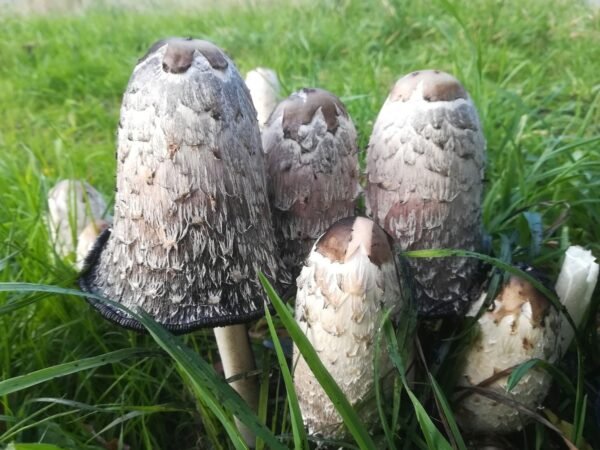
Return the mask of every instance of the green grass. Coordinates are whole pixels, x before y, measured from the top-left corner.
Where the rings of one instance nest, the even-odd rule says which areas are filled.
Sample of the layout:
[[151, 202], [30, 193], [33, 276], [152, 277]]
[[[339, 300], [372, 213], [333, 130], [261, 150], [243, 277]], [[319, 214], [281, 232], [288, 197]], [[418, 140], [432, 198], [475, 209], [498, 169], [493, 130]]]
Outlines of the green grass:
[[[114, 190], [115, 136], [121, 96], [135, 62], [156, 39], [172, 35], [203, 37], [217, 43], [233, 57], [242, 73], [260, 64], [277, 70], [286, 94], [305, 86], [319, 86], [341, 96], [358, 128], [360, 148], [365, 149], [374, 120], [392, 84], [400, 76], [415, 69], [436, 68], [455, 74], [472, 94], [480, 113], [489, 147], [484, 217], [495, 255], [506, 261], [531, 261], [554, 276], [566, 241], [585, 246], [600, 256], [600, 15], [571, 0], [491, 1], [339, 1], [290, 5], [192, 13], [158, 11], [128, 16], [117, 10], [92, 12], [80, 17], [0, 18], [0, 282], [15, 281], [74, 287], [75, 271], [53, 257], [44, 220], [47, 191], [60, 178], [84, 178], [109, 197]], [[95, 365], [95, 357], [128, 348], [159, 351], [159, 345], [150, 337], [122, 331], [104, 321], [79, 298], [45, 293], [10, 292], [0, 295], [0, 381], [23, 375], [35, 380], [37, 371], [84, 361], [92, 366], [0, 396], [0, 447], [11, 442], [42, 442], [72, 449], [132, 448], [137, 449], [230, 448], [224, 427], [208, 404], [196, 401], [194, 382], [164, 353], [112, 360], [111, 364]], [[261, 409], [269, 427], [286, 447], [293, 445], [295, 435], [276, 353], [262, 348], [258, 339], [254, 344], [267, 386]], [[595, 318], [600, 299], [597, 293], [581, 339], [588, 410], [579, 408], [585, 440], [600, 448], [599, 418], [594, 413], [600, 370]], [[390, 413], [391, 433], [375, 429], [372, 439], [383, 448], [392, 440], [398, 448], [423, 447], [432, 435], [421, 434], [410, 399], [402, 395]], [[211, 332], [198, 332], [183, 340], [209, 364], [218, 362]], [[549, 407], [563, 420], [573, 423], [576, 394], [555, 388]], [[530, 426], [525, 433], [510, 438], [531, 448], [545, 448], [558, 440], [553, 432]], [[427, 421], [420, 408], [426, 408], [439, 431], [445, 431], [429, 390], [413, 386], [419, 419]], [[578, 374], [573, 356], [560, 367], [575, 384]], [[435, 398], [447, 387], [442, 375], [436, 374]]]

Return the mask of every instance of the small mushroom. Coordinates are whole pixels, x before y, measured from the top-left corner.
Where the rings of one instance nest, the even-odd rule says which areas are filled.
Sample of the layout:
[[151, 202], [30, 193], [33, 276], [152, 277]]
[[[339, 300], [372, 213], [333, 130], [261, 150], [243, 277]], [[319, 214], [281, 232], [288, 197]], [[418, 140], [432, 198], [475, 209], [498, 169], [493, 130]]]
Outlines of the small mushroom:
[[305, 88], [291, 95], [277, 106], [263, 131], [263, 144], [266, 160], [269, 195], [275, 231], [282, 258], [294, 278], [299, 274], [302, 265], [316, 239], [336, 221], [354, 214], [355, 201], [360, 191], [358, 180], [358, 152], [355, 127], [344, 106], [336, 96], [322, 89]]
[[[535, 368], [528, 371], [511, 391], [506, 392], [508, 373], [513, 367], [535, 358], [554, 363], [561, 357], [573, 337], [572, 328], [551, 305], [549, 301], [528, 282], [513, 275], [502, 289], [489, 310], [478, 319], [479, 335], [465, 354], [465, 365], [462, 371], [461, 384], [467, 387], [479, 385], [508, 400], [504, 403], [497, 398], [489, 398], [478, 393], [471, 393], [457, 404], [456, 417], [463, 430], [473, 434], [506, 433], [517, 431], [532, 420], [515, 402], [532, 411], [540, 407], [546, 396], [551, 382], [550, 376], [541, 369]], [[568, 310], [576, 325], [580, 324], [585, 311], [589, 305], [598, 275], [598, 266], [590, 253], [578, 247], [569, 247], [555, 288], [561, 302]], [[476, 315], [485, 297], [484, 293], [477, 304], [473, 305], [470, 315]]]
[[[226, 377], [254, 370], [254, 363], [245, 323], [262, 316], [267, 298], [257, 276], [259, 270], [276, 283], [280, 267], [270, 215], [260, 134], [249, 93], [234, 64], [224, 52], [210, 42], [192, 39], [171, 38], [155, 43], [134, 69], [123, 99], [118, 133], [117, 184], [114, 226], [100, 236], [80, 279], [82, 290], [100, 295], [134, 309], [141, 308], [166, 328], [176, 333], [184, 333], [203, 327], [223, 327], [215, 331]], [[101, 302], [88, 299], [107, 319], [127, 328], [143, 330], [143, 326], [126, 314]], [[257, 408], [257, 381], [252, 378], [231, 383], [252, 408]], [[254, 438], [249, 430], [240, 427], [248, 445], [254, 445]]]
[[[485, 159], [485, 141], [476, 109], [470, 97], [460, 82], [450, 75], [439, 71], [423, 70], [407, 75], [396, 82], [378, 116], [371, 136], [367, 153], [368, 182], [366, 199], [368, 212], [380, 226], [392, 235], [402, 250], [448, 248], [478, 251], [482, 246], [481, 208]], [[415, 284], [415, 299], [420, 315], [428, 317], [437, 317], [463, 314], [473, 299], [468, 293], [478, 284], [479, 264], [475, 259], [455, 258], [424, 259], [416, 258], [408, 261], [413, 272]]]
[[257, 112], [257, 117], [261, 131], [266, 123], [271, 113], [277, 104], [280, 94], [280, 85], [277, 75], [273, 70], [266, 68], [259, 67], [249, 71], [246, 75], [245, 82], [250, 92], [254, 106]]
[[93, 247], [98, 237], [102, 232], [110, 227], [110, 221], [99, 219], [88, 224], [81, 232], [78, 237], [76, 252], [76, 260], [75, 269], [80, 270], [83, 268], [85, 260]]
[[[67, 258], [75, 252], [89, 250], [91, 246], [84, 248], [88, 232], [83, 231], [93, 223], [102, 221], [107, 210], [107, 206], [102, 195], [85, 181], [65, 179], [60, 181], [48, 192], [48, 224], [50, 236], [57, 254], [60, 258]], [[110, 221], [111, 217], [106, 217], [104, 221]]]
[[[376, 411], [373, 399], [374, 378], [373, 363], [374, 342], [384, 310], [393, 310], [393, 317], [398, 316], [404, 304], [392, 249], [392, 238], [370, 219], [359, 217], [349, 217], [336, 222], [316, 242], [297, 281], [296, 319], [328, 370], [353, 406], [360, 407], [359, 414], [365, 422], [371, 421]], [[343, 437], [342, 419], [314, 376], [304, 359], [294, 346], [294, 383], [302, 414], [309, 433], [329, 438]], [[388, 373], [391, 367], [387, 357], [382, 353], [380, 365], [382, 377]]]

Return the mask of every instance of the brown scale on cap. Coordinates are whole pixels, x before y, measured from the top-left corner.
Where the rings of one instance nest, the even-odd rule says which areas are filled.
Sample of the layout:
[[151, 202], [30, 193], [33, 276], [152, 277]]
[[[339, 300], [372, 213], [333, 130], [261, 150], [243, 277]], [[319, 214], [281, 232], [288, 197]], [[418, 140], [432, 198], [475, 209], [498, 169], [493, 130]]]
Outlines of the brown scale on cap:
[[397, 81], [390, 94], [391, 101], [400, 101], [405, 102], [409, 100], [420, 83], [422, 83], [422, 93], [425, 100], [430, 102], [445, 101], [452, 101], [460, 98], [467, 99], [467, 94], [464, 88], [458, 80], [447, 73], [436, 70], [424, 70], [411, 73]]
[[344, 263], [350, 258], [361, 245], [369, 248], [369, 260], [378, 267], [394, 258], [392, 252], [393, 242], [392, 238], [380, 227], [371, 220], [363, 217], [348, 217], [337, 222], [319, 239], [316, 245], [316, 251], [334, 262]]
[[153, 44], [147, 53], [139, 60], [138, 64], [142, 63], [151, 55], [164, 45], [168, 45], [167, 49], [163, 58], [163, 71], [176, 74], [186, 72], [192, 64], [195, 51], [199, 51], [207, 60], [213, 69], [222, 70], [228, 67], [228, 62], [219, 48], [207, 41], [196, 39], [169, 38], [160, 40]]
[[539, 292], [531, 283], [516, 276], [511, 276], [498, 297], [498, 301], [501, 302], [501, 306], [493, 312], [494, 319], [498, 324], [506, 315], [518, 314], [521, 310], [523, 304], [529, 301], [532, 311], [532, 321], [535, 327], [542, 324], [550, 306], [549, 302], [544, 295]]
[[316, 112], [320, 109], [324, 117], [329, 132], [335, 133], [339, 125], [338, 116], [349, 117], [344, 106], [337, 97], [324, 90], [315, 88], [304, 88], [283, 101], [279, 106], [284, 109], [282, 125], [284, 132], [286, 138], [298, 139], [298, 130], [301, 125], [309, 124], [312, 120]]

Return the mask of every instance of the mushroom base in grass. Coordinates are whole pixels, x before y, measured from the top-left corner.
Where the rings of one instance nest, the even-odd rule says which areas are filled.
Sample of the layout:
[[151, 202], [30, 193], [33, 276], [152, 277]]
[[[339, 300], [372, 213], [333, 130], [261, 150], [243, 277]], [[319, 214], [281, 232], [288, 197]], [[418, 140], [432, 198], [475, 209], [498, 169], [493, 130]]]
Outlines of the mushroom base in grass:
[[[574, 334], [570, 325], [541, 293], [525, 280], [512, 276], [492, 304], [491, 309], [483, 313], [478, 321], [479, 335], [465, 355], [465, 365], [462, 371], [461, 384], [466, 387], [477, 386], [491, 390], [494, 397], [500, 396], [506, 398], [505, 402], [476, 393], [471, 393], [458, 403], [456, 410], [456, 418], [463, 430], [474, 434], [507, 433], [518, 431], [533, 419], [523, 408], [535, 412], [542, 404], [550, 388], [551, 378], [543, 369], [537, 368], [530, 369], [509, 393], [507, 389], [508, 375], [493, 379], [496, 375], [535, 358], [554, 363], [564, 354]], [[570, 247], [567, 251], [555, 288], [560, 300], [574, 320], [575, 324], [579, 325], [589, 304], [598, 276], [598, 265], [590, 252], [578, 247]], [[479, 303], [473, 306], [470, 315], [476, 315], [486, 296], [482, 295]]]

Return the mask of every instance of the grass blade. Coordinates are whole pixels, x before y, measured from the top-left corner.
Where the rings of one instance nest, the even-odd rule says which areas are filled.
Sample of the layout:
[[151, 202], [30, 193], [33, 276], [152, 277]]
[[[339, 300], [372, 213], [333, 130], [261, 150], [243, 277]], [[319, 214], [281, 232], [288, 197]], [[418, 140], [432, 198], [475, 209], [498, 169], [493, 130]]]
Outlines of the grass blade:
[[373, 449], [377, 447], [338, 385], [320, 360], [316, 352], [283, 302], [277, 294], [264, 275], [259, 274], [260, 280], [272, 304], [279, 316], [283, 324], [318, 381], [328, 395], [333, 404], [340, 415], [349, 431], [352, 435], [361, 449], [368, 450]]
[[405, 365], [399, 350], [396, 337], [390, 322], [386, 321], [383, 325], [384, 330], [387, 340], [389, 354], [391, 359], [399, 374], [404, 386], [413, 406], [416, 417], [429, 448], [439, 450], [452, 450], [452, 447], [433, 423], [429, 415], [418, 399], [409, 387], [406, 375]]
[[429, 380], [438, 404], [440, 407], [445, 417], [457, 447], [461, 450], [466, 450], [467, 448], [459, 429], [447, 399], [439, 385], [431, 373], [429, 373]]
[[[260, 423], [258, 419], [248, 406], [230, 386], [215, 373], [213, 368], [196, 353], [184, 345], [181, 339], [171, 334], [152, 319], [150, 315], [141, 309], [136, 313], [116, 302], [111, 301], [100, 296], [82, 292], [78, 290], [46, 285], [27, 283], [0, 283], [0, 292], [16, 291], [21, 292], [39, 292], [92, 298], [104, 302], [121, 311], [130, 315], [144, 325], [149, 333], [161, 348], [167, 352], [178, 365], [180, 370], [188, 379], [194, 392], [199, 399], [204, 402], [221, 422], [236, 449], [243, 449], [247, 448], [237, 429], [226, 411], [230, 412], [236, 416], [245, 424], [271, 448], [281, 450], [285, 449], [270, 430]], [[31, 303], [24, 298], [17, 301], [24, 306]]]
[[100, 355], [41, 369], [27, 374], [18, 376], [0, 381], [0, 396], [7, 395], [56, 378], [87, 370], [108, 364], [111, 364], [132, 358], [155, 355], [158, 353], [150, 350], [135, 348], [123, 349]]
[[283, 350], [274, 326], [270, 312], [267, 305], [265, 307], [266, 319], [274, 346], [282, 375], [286, 389], [287, 397], [290, 410], [291, 422], [295, 448], [309, 448], [301, 412], [299, 405], [292, 378]]
[[569, 378], [556, 367], [544, 360], [538, 359], [532, 359], [515, 367], [508, 378], [506, 387], [507, 391], [511, 391], [519, 382], [526, 373], [536, 367], [539, 367], [547, 371], [561, 386], [566, 391], [573, 395], [576, 395], [576, 390]]

